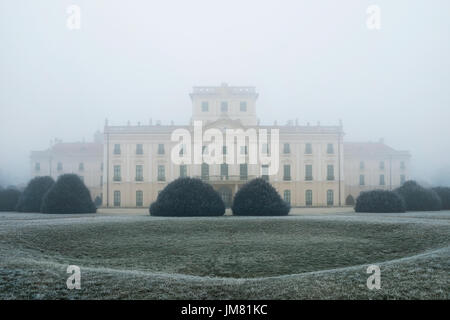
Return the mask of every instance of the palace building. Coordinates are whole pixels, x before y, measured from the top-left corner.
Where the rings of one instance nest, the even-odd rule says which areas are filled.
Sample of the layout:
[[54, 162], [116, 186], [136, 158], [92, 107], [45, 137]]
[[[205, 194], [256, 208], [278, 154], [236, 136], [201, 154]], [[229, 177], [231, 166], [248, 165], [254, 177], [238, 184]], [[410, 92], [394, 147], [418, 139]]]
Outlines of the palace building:
[[[231, 204], [234, 195], [243, 184], [256, 177], [267, 179], [292, 206], [338, 206], [352, 203], [361, 191], [373, 189], [394, 189], [408, 179], [410, 152], [394, 150], [383, 143], [361, 143], [345, 142], [342, 122], [334, 126], [312, 125], [299, 125], [297, 121], [290, 121], [285, 125], [261, 125], [256, 115], [256, 103], [258, 95], [254, 87], [236, 87], [224, 84], [220, 86], [194, 87], [190, 96], [192, 103], [192, 119], [187, 125], [164, 125], [159, 122], [135, 125], [111, 126], [106, 120], [102, 139], [97, 135], [93, 143], [55, 143], [49, 150], [33, 152], [31, 156], [32, 176], [50, 175], [55, 178], [63, 173], [77, 173], [91, 191], [93, 198], [101, 198], [103, 207], [147, 207], [156, 199], [158, 194], [170, 181], [183, 176], [197, 177], [212, 185], [220, 194], [227, 205]], [[256, 132], [278, 130], [279, 135], [278, 146], [269, 139], [263, 146], [262, 152], [272, 156], [278, 151], [278, 170], [272, 175], [265, 164], [249, 161], [251, 150], [248, 145], [236, 145], [235, 150], [230, 150], [228, 144], [221, 150], [224, 158], [232, 151], [242, 160], [235, 163], [196, 163], [188, 162], [174, 163], [171, 150], [180, 142], [172, 141], [172, 134], [176, 129], [194, 134], [194, 126], [201, 121], [203, 133], [209, 129], [216, 129], [224, 133], [232, 130], [245, 133], [254, 128]], [[207, 153], [208, 145], [202, 145], [202, 152]], [[191, 141], [193, 150], [195, 141]]]

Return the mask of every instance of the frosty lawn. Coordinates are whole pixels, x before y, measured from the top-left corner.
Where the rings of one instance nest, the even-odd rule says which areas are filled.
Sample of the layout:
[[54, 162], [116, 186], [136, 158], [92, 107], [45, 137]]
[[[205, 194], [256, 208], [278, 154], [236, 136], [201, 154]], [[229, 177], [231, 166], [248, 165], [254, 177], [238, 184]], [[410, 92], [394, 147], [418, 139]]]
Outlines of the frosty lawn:
[[[450, 298], [450, 211], [435, 213], [371, 214], [342, 213], [265, 218], [228, 217], [208, 218], [160, 218], [132, 215], [92, 215], [74, 216], [8, 213], [0, 215], [0, 298], [148, 298], [152, 299], [181, 298], [257, 299], [262, 298], [289, 299], [318, 298]], [[374, 263], [381, 265], [382, 290], [371, 291], [366, 288], [366, 267]], [[65, 286], [67, 265], [79, 265], [82, 273], [82, 290], [70, 291]]]

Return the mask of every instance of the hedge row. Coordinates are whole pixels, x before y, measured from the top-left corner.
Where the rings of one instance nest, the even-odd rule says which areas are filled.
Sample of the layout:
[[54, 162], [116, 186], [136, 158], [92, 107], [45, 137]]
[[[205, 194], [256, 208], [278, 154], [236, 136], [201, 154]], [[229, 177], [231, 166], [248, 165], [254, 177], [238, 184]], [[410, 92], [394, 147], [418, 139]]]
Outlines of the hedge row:
[[438, 211], [442, 209], [446, 210], [450, 209], [450, 188], [446, 187], [441, 187], [429, 189], [423, 187], [411, 180], [406, 182], [400, 187], [393, 191], [375, 190], [361, 193], [356, 202], [355, 209], [356, 212], [393, 212], [416, 211]]
[[[170, 183], [161, 191], [156, 200], [150, 207], [150, 214], [156, 216], [220, 216], [225, 214], [225, 205], [219, 194], [214, 190], [212, 186], [198, 179], [186, 177], [177, 179]], [[287, 215], [289, 211], [290, 207], [280, 196], [274, 188], [265, 180], [259, 178], [251, 181], [242, 187], [236, 194], [233, 202], [232, 209], [234, 215], [261, 216], [274, 216]]]
[[90, 192], [78, 176], [74, 174], [65, 174], [60, 176], [56, 182], [50, 177], [38, 177], [31, 180], [21, 195], [18, 190], [12, 189], [0, 190], [0, 211], [38, 212], [49, 213], [96, 213], [96, 207], [91, 198]]

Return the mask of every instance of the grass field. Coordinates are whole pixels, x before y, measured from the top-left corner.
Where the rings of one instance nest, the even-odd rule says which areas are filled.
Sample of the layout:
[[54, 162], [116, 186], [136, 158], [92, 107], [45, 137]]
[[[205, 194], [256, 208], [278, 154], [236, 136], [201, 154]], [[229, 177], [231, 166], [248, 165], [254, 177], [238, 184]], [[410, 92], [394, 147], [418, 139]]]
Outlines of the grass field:
[[[5, 299], [106, 299], [110, 298], [131, 299], [407, 299], [450, 299], [450, 211], [436, 212], [393, 214], [360, 214], [345, 212], [303, 214], [277, 218], [237, 217], [229, 216], [216, 218], [160, 218], [135, 214], [55, 215], [8, 213], [0, 214], [0, 298]], [[370, 263], [381, 266], [381, 290], [367, 290], [367, 267]], [[81, 269], [82, 290], [67, 290], [67, 265], [78, 265]]]

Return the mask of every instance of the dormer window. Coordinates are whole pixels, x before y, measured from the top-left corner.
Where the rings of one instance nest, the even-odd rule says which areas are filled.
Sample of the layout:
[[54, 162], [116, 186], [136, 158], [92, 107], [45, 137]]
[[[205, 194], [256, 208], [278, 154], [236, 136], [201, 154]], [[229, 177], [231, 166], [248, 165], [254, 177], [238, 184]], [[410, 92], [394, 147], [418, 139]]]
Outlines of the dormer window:
[[228, 112], [228, 102], [226, 101], [222, 101], [221, 104], [221, 112], [223, 113]]

